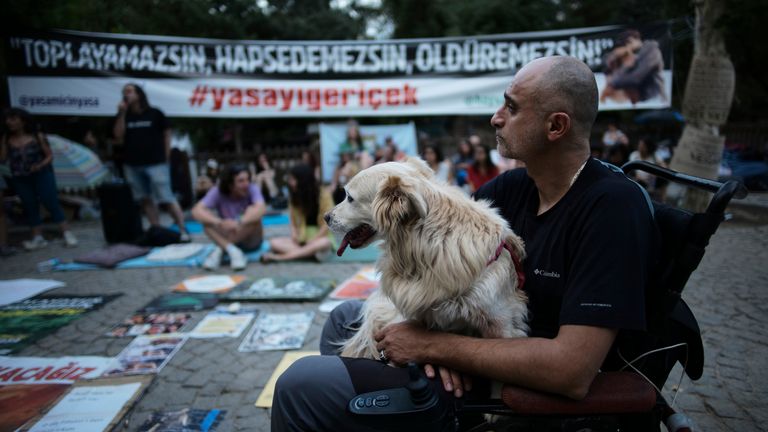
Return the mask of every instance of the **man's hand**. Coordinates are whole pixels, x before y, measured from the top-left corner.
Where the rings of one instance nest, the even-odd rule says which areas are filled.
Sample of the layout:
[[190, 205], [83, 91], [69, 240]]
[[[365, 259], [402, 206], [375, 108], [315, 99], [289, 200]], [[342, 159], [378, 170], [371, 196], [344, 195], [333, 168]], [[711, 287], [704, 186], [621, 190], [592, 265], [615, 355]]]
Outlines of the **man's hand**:
[[[439, 366], [437, 368], [445, 390], [449, 392], [453, 392], [455, 397], [459, 398], [462, 397], [465, 392], [472, 390], [472, 381], [470, 376], [461, 374], [460, 372]], [[430, 364], [425, 364], [424, 367], [425, 372], [428, 378], [432, 379], [436, 377], [435, 368]]]
[[390, 325], [375, 334], [374, 337], [377, 342], [377, 350], [384, 350], [388, 359], [395, 364], [402, 366], [412, 361], [418, 363], [424, 363], [424, 349], [427, 344], [427, 340], [430, 336], [430, 332], [421, 326], [413, 322], [407, 321]]
[[121, 100], [117, 107], [118, 108], [118, 112], [119, 114], [124, 113], [127, 109], [127, 104], [125, 101]]
[[[397, 365], [404, 365], [411, 361], [418, 363], [423, 363], [427, 361], [426, 350], [435, 334], [414, 322], [403, 322], [388, 326], [374, 335], [378, 350], [383, 350], [389, 361]], [[456, 397], [460, 397], [472, 388], [472, 383], [470, 378], [456, 371], [440, 366], [436, 368], [431, 364], [427, 364], [423, 367], [428, 378], [434, 378], [439, 374], [441, 380], [446, 391], [453, 392]]]
[[236, 220], [230, 219], [225, 219], [223, 220], [222, 220], [219, 226], [222, 231], [227, 234], [234, 234], [237, 230], [239, 228], [239, 224]]

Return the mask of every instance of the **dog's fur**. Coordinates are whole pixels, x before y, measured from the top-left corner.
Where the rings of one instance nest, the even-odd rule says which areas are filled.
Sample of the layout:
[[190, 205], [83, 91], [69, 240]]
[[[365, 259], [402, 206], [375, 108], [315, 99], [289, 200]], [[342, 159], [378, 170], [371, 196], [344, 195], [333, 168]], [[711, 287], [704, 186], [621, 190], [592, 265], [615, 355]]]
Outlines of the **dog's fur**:
[[457, 188], [435, 180], [431, 169], [420, 159], [409, 159], [404, 162], [391, 162], [373, 166], [359, 173], [347, 184], [347, 198], [326, 214], [326, 221], [335, 234], [344, 236], [339, 254], [349, 245], [355, 248], [366, 246], [376, 239], [383, 239], [383, 252], [376, 266], [381, 273], [381, 288], [368, 298], [363, 308], [363, 323], [356, 335], [345, 342], [341, 350], [343, 356], [379, 359], [379, 355], [373, 335], [388, 324], [412, 319], [431, 329], [487, 337], [521, 337], [527, 334], [527, 299], [517, 286], [517, 273], [509, 253], [505, 250], [491, 263], [501, 242], [506, 242], [522, 261], [525, 255], [522, 239], [512, 232], [503, 218], [487, 202], [470, 200]]

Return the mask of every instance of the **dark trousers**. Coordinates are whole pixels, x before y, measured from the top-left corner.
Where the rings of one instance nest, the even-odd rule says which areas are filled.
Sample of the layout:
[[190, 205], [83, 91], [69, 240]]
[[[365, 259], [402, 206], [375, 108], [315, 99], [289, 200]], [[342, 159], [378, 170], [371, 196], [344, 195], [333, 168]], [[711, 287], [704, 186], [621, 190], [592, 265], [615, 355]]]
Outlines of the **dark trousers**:
[[26, 176], [16, 176], [12, 178], [12, 184], [16, 192], [21, 199], [25, 214], [29, 225], [35, 227], [41, 225], [40, 208], [41, 202], [51, 215], [53, 222], [58, 223], [63, 222], [65, 217], [59, 202], [54, 173], [51, 167], [48, 166], [39, 171]]

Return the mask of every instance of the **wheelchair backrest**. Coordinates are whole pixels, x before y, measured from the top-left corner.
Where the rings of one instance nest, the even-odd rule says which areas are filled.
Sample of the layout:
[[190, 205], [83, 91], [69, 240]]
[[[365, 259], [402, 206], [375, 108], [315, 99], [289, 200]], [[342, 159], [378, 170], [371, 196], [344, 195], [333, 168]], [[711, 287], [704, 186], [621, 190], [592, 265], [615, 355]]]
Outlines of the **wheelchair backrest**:
[[693, 379], [698, 379], [703, 373], [703, 349], [698, 325], [694, 316], [680, 296], [691, 275], [701, 262], [710, 239], [724, 219], [727, 204], [734, 196], [743, 197], [747, 193], [738, 182], [731, 181], [724, 184], [675, 172], [643, 161], [635, 161], [624, 165], [621, 169], [626, 173], [635, 170], [642, 170], [670, 181], [705, 190], [714, 193], [706, 211], [697, 213], [658, 202], [653, 202], [655, 218], [661, 241], [654, 274], [646, 291], [647, 322], [649, 337], [646, 350], [661, 348], [683, 343], [687, 344], [686, 348], [668, 351], [647, 359], [640, 367], [658, 387], [663, 385], [674, 364], [679, 361], [685, 366], [686, 373]]

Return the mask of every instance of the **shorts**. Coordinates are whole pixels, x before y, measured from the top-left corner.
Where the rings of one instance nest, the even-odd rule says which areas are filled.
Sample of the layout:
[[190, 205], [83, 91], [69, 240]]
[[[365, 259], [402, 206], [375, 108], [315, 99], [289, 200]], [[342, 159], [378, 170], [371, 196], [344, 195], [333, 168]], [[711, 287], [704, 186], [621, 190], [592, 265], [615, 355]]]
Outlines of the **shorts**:
[[127, 181], [131, 188], [134, 200], [139, 201], [149, 198], [155, 202], [172, 204], [177, 202], [176, 198], [171, 189], [170, 171], [169, 166], [165, 163], [160, 164], [133, 166], [126, 164], [124, 168]]

